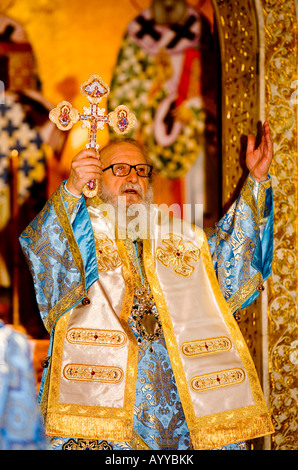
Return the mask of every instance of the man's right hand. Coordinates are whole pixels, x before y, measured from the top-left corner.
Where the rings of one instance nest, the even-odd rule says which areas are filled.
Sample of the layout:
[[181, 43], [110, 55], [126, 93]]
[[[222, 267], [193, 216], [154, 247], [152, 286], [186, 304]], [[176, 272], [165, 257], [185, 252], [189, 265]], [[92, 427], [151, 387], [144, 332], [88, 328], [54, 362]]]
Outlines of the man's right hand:
[[81, 195], [83, 188], [89, 181], [94, 179], [99, 180], [102, 174], [102, 165], [98, 154], [95, 150], [91, 149], [84, 149], [77, 154], [73, 159], [71, 164], [71, 168], [69, 177], [66, 183], [66, 187], [69, 192], [77, 196]]

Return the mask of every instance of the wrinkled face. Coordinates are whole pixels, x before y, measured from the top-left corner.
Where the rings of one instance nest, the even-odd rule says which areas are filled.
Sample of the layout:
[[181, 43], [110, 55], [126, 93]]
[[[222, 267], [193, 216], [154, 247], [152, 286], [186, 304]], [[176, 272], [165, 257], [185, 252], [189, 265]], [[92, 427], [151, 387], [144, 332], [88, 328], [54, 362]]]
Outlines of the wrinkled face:
[[[137, 176], [138, 175], [133, 167], [128, 175], [123, 177], [115, 176], [111, 168], [102, 173], [102, 183], [106, 191], [113, 200], [115, 202], [119, 196], [124, 196], [126, 200], [126, 205], [137, 204], [143, 202], [147, 194], [149, 187], [149, 178]], [[107, 147], [100, 152], [100, 156], [102, 164], [102, 168], [104, 169], [115, 163], [127, 163], [131, 165], [142, 164], [147, 163], [145, 156], [142, 153], [140, 149], [131, 143], [123, 142], [119, 142]]]

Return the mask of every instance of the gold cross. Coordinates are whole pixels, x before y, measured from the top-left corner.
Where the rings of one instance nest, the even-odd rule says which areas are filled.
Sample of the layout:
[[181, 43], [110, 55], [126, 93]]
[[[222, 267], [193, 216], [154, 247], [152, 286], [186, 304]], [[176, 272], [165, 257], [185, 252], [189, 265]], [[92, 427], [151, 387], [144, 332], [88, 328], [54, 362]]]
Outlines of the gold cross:
[[161, 241], [167, 246], [164, 248], [158, 247], [156, 251], [156, 257], [164, 266], [169, 267], [172, 263], [174, 266], [174, 272], [185, 277], [189, 277], [195, 269], [191, 264], [191, 261], [198, 262], [200, 257], [200, 249], [190, 241], [182, 242], [182, 237], [174, 234], [167, 234]]
[[[117, 106], [113, 112], [105, 115], [105, 109], [99, 107], [100, 101], [109, 95], [110, 91], [109, 87], [105, 84], [100, 76], [96, 75], [91, 75], [87, 81], [82, 84], [80, 89], [82, 94], [87, 98], [90, 104], [89, 108], [83, 107], [83, 113], [79, 113], [68, 101], [62, 101], [56, 107], [50, 111], [49, 116], [50, 120], [57, 125], [60, 130], [67, 131], [71, 129], [75, 122], [82, 121], [82, 128], [88, 128], [88, 141], [85, 147], [98, 151], [99, 146], [97, 143], [97, 130], [103, 130], [106, 123], [112, 127], [117, 134], [126, 134], [136, 123], [136, 119], [126, 106], [122, 105]], [[83, 193], [88, 197], [94, 197], [97, 193], [97, 185], [95, 180], [90, 180], [84, 188]]]

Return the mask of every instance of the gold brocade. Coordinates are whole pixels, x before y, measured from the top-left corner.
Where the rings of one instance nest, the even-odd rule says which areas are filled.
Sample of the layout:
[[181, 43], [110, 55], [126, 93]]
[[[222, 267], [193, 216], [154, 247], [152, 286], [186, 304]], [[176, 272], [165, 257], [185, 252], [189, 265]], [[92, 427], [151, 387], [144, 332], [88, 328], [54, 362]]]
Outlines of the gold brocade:
[[185, 374], [173, 328], [173, 324], [155, 268], [149, 240], [144, 240], [144, 261], [147, 277], [162, 321], [166, 342], [182, 404], [193, 443], [195, 449], [206, 449], [265, 435], [273, 432], [273, 428], [269, 417], [255, 369], [244, 340], [223, 296], [218, 285], [206, 239], [202, 242], [202, 232], [196, 231], [197, 239], [206, 272], [218, 305], [238, 352], [247, 373], [254, 400], [254, 404], [217, 413], [198, 417], [195, 413], [189, 388]]
[[229, 306], [231, 311], [234, 312], [242, 306], [243, 304], [255, 290], [260, 288], [262, 285], [263, 280], [261, 275], [258, 271], [258, 273], [250, 279], [233, 295], [227, 300], [227, 302]]
[[[79, 405], [59, 402], [59, 397], [61, 374], [61, 368], [63, 349], [63, 344], [71, 311], [70, 311], [58, 320], [55, 330], [55, 336], [53, 349], [50, 387], [48, 399], [48, 406], [46, 418], [46, 433], [50, 436], [73, 437], [76, 438], [95, 439], [99, 436], [103, 439], [109, 440], [130, 441], [132, 438], [132, 425], [137, 364], [137, 349], [130, 332], [126, 331], [130, 340], [126, 376], [124, 404], [122, 408]], [[130, 298], [124, 300], [122, 312], [125, 317], [130, 310], [131, 302]]]
[[[128, 355], [124, 394], [124, 403], [122, 408], [80, 405], [60, 402], [59, 399], [64, 338], [65, 338], [69, 319], [72, 311], [66, 313], [56, 322], [52, 357], [47, 409], [45, 426], [47, 435], [55, 436], [94, 439], [101, 435], [101, 439], [121, 441], [132, 441], [133, 424], [132, 426], [137, 372], [138, 347], [134, 336], [128, 325], [127, 319], [131, 312], [134, 292], [134, 283], [129, 262], [122, 240], [117, 243], [123, 265], [122, 270], [126, 286], [125, 293], [119, 320], [128, 338]], [[61, 217], [61, 224], [67, 228], [67, 221]], [[45, 387], [44, 401], [46, 398], [47, 392]]]
[[52, 195], [53, 206], [61, 226], [63, 229], [67, 239], [72, 255], [81, 277], [81, 283], [75, 287], [64, 296], [62, 298], [50, 311], [44, 322], [47, 329], [50, 333], [58, 318], [72, 305], [79, 301], [85, 294], [85, 272], [82, 258], [75, 238], [72, 229], [63, 201], [60, 188]]
[[96, 382], [105, 383], [116, 383], [120, 382], [123, 378], [123, 373], [122, 369], [118, 367], [106, 366], [102, 366], [86, 364], [80, 364], [70, 363], [65, 366], [63, 370], [63, 375], [66, 379], [70, 380], [81, 381]]
[[111, 331], [100, 329], [74, 328], [68, 330], [66, 337], [67, 341], [74, 344], [83, 344], [88, 345], [92, 344], [96, 346], [120, 347], [126, 343], [127, 339], [126, 335], [120, 331]]
[[206, 374], [194, 377], [192, 379], [190, 384], [192, 389], [197, 392], [202, 392], [208, 390], [214, 389], [239, 383], [243, 382], [245, 378], [245, 372], [241, 369], [230, 369], [228, 370], [214, 372], [211, 374]]
[[99, 272], [106, 271], [113, 268], [117, 267], [121, 265], [121, 260], [117, 251], [112, 249], [113, 245], [114, 245], [113, 241], [108, 238], [105, 234], [95, 232], [94, 234], [96, 254], [97, 260], [97, 267]]
[[[238, 327], [221, 292], [216, 278], [206, 237], [201, 230], [188, 227], [183, 237], [183, 243], [190, 242], [200, 251], [200, 258], [195, 264], [191, 276], [180, 276], [157, 259], [154, 254], [162, 239], [162, 227], [156, 224], [155, 240], [143, 240], [143, 258], [146, 274], [162, 324], [168, 351], [172, 367], [194, 449], [206, 449], [261, 436], [272, 432], [272, 427], [252, 360]], [[46, 431], [48, 435], [55, 436], [91, 439], [99, 438], [106, 440], [127, 442], [133, 440], [133, 416], [138, 365], [138, 345], [128, 322], [132, 310], [136, 281], [134, 270], [122, 238], [115, 240], [122, 263], [116, 270], [121, 270], [125, 285], [124, 299], [118, 319], [128, 338], [128, 358], [126, 363], [124, 399], [123, 406], [104, 406], [59, 402], [59, 395], [61, 388], [63, 344], [71, 316], [71, 310], [56, 322], [46, 422]], [[216, 307], [219, 313], [209, 312], [209, 303], [206, 304], [200, 318], [209, 318], [218, 325], [222, 325], [224, 320], [226, 330], [219, 326], [223, 334], [230, 336], [233, 345], [231, 368], [243, 367], [245, 378], [244, 383], [220, 388], [227, 389], [226, 396], [238, 397], [236, 402], [240, 405], [233, 408], [234, 403], [219, 410], [213, 408], [214, 397], [208, 395], [214, 391], [194, 392], [191, 388], [189, 377], [196, 377], [201, 363], [197, 363], [198, 358], [183, 359], [179, 345], [186, 341], [199, 340], [201, 332], [192, 327], [194, 299], [200, 288]], [[95, 209], [91, 215], [93, 226], [109, 236], [109, 229], [103, 217]], [[178, 305], [179, 291], [174, 285], [182, 287], [186, 303], [182, 312]], [[210, 354], [211, 362], [212, 371], [221, 371], [217, 366], [219, 356]], [[210, 409], [200, 408], [198, 396], [204, 396], [203, 400], [211, 400]], [[231, 393], [231, 387], [244, 387], [245, 395], [244, 399], [238, 389]], [[172, 297], [166, 300], [165, 296], [170, 287]], [[215, 333], [201, 338], [213, 338], [220, 336]], [[197, 336], [189, 335], [189, 327]], [[181, 335], [181, 325], [184, 332], [184, 341]], [[231, 351], [224, 351], [222, 355], [229, 355]], [[197, 372], [193, 374], [194, 364]], [[108, 276], [113, 273], [101, 273]]]
[[216, 338], [208, 338], [199, 340], [184, 342], [181, 346], [181, 350], [184, 355], [189, 357], [193, 357], [199, 355], [205, 354], [209, 354], [226, 351], [230, 350], [232, 346], [230, 339], [226, 337], [218, 337]]
[[199, 260], [200, 250], [192, 243], [188, 241], [185, 245], [182, 241], [182, 237], [171, 233], [164, 237], [161, 241], [166, 245], [165, 248], [158, 247], [156, 251], [156, 258], [161, 262], [168, 268], [172, 263], [174, 266], [174, 271], [178, 274], [187, 277], [191, 275], [194, 270], [194, 266], [192, 264], [193, 261], [196, 262]]

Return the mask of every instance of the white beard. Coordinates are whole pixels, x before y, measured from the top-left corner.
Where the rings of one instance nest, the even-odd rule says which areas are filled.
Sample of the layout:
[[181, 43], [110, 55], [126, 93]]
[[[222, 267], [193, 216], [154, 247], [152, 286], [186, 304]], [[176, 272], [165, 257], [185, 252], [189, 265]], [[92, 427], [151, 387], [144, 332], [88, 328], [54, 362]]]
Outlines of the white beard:
[[[100, 190], [101, 192], [100, 197], [105, 204], [110, 205], [109, 218], [113, 220], [117, 226], [119, 231], [119, 234], [122, 238], [143, 239], [150, 237], [150, 209], [153, 198], [153, 190], [150, 184], [145, 196], [142, 189], [138, 183], [126, 183], [121, 187], [119, 196], [112, 195], [112, 194], [101, 181]], [[136, 189], [142, 198], [140, 202], [127, 205], [125, 196], [123, 196], [124, 191], [129, 188]]]

